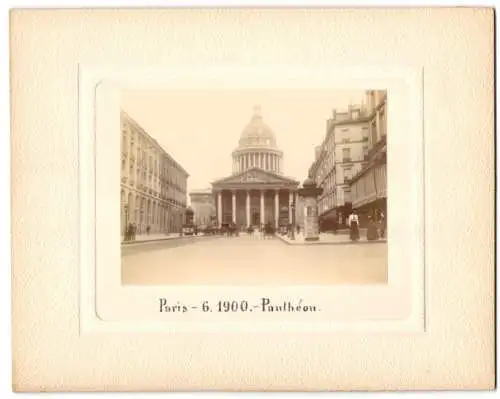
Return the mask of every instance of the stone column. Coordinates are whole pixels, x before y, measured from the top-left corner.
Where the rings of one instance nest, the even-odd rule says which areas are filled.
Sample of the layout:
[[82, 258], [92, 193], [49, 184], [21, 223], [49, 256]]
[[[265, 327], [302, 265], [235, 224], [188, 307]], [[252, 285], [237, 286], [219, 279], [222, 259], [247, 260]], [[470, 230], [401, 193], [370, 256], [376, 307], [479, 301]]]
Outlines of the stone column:
[[293, 202], [293, 196], [294, 194], [291, 190], [289, 193], [289, 224], [291, 224], [293, 219], [292, 218], [292, 206], [291, 206]]
[[275, 190], [275, 228], [278, 229], [279, 227], [279, 189]]
[[217, 194], [218, 199], [217, 204], [217, 214], [219, 226], [220, 227], [222, 223], [222, 191], [219, 191]]
[[251, 223], [250, 216], [250, 192], [248, 189], [246, 192], [246, 217], [247, 227], [250, 227]]
[[264, 211], [265, 213], [264, 198], [264, 190], [261, 190], [260, 194], [260, 223], [263, 224], [265, 223], [265, 218]]
[[236, 192], [234, 189], [232, 192], [232, 219], [233, 223], [236, 223]]

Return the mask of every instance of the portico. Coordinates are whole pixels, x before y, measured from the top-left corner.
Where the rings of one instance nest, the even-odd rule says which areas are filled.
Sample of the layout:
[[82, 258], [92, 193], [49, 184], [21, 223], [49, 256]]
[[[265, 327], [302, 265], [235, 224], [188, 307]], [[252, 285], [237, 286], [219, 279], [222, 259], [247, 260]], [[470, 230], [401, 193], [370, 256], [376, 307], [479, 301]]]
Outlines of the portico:
[[277, 228], [281, 225], [292, 223], [292, 209], [290, 205], [297, 194], [299, 182], [276, 173], [254, 168], [211, 183], [215, 197], [217, 219], [219, 226], [233, 222], [238, 226], [257, 226], [270, 223]]

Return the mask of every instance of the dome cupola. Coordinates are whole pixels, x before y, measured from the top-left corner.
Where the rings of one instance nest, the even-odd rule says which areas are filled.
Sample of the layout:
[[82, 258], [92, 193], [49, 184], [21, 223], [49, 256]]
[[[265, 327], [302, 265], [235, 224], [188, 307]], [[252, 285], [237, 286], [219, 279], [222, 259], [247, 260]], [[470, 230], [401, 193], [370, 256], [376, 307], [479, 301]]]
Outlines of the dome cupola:
[[276, 148], [276, 141], [274, 132], [272, 130], [263, 120], [260, 106], [254, 106], [253, 114], [249, 123], [247, 124], [242, 133], [239, 142], [239, 148], [251, 147], [260, 146], [258, 147]]
[[264, 122], [260, 106], [256, 105], [253, 110], [253, 113], [249, 122], [242, 131], [237, 148], [233, 152], [233, 173], [240, 173], [252, 168], [259, 168], [273, 173], [282, 174], [282, 162], [283, 154], [277, 146], [275, 134], [271, 128]]

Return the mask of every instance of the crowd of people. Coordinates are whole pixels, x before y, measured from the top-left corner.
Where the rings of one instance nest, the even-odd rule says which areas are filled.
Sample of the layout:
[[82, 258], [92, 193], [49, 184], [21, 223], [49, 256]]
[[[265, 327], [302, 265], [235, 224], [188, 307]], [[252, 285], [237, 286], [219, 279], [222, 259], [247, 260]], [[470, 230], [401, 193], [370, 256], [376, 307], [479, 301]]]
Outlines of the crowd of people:
[[[126, 227], [124, 238], [124, 241], [134, 241], [136, 238], [137, 229], [137, 225], [134, 223], [129, 223]], [[150, 226], [146, 226], [146, 234], [149, 235], [150, 231]]]
[[[384, 239], [386, 234], [386, 222], [384, 213], [379, 209], [375, 211], [367, 217], [366, 239], [370, 241], [381, 239]], [[360, 219], [357, 210], [353, 210], [349, 216], [347, 222], [347, 224], [350, 230], [350, 240], [356, 241], [360, 239]]]

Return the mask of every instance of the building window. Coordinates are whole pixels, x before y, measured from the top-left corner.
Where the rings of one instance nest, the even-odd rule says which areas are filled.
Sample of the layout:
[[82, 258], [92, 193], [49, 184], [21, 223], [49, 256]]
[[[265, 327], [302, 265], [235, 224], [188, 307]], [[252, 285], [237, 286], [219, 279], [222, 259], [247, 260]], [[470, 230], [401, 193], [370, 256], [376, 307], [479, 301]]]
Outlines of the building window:
[[349, 162], [351, 159], [350, 148], [344, 148], [343, 150], [342, 148], [343, 162]]
[[352, 168], [350, 167], [346, 168], [344, 168], [344, 183], [352, 178]]
[[381, 136], [385, 136], [386, 134], [386, 126], [385, 113], [385, 109], [383, 106], [380, 111], [380, 127], [379, 125]]
[[350, 143], [350, 138], [344, 138], [342, 139], [342, 143], [346, 144], [344, 143]]
[[377, 132], [376, 123], [374, 120], [371, 125], [371, 131], [372, 145], [374, 145], [377, 141]]

